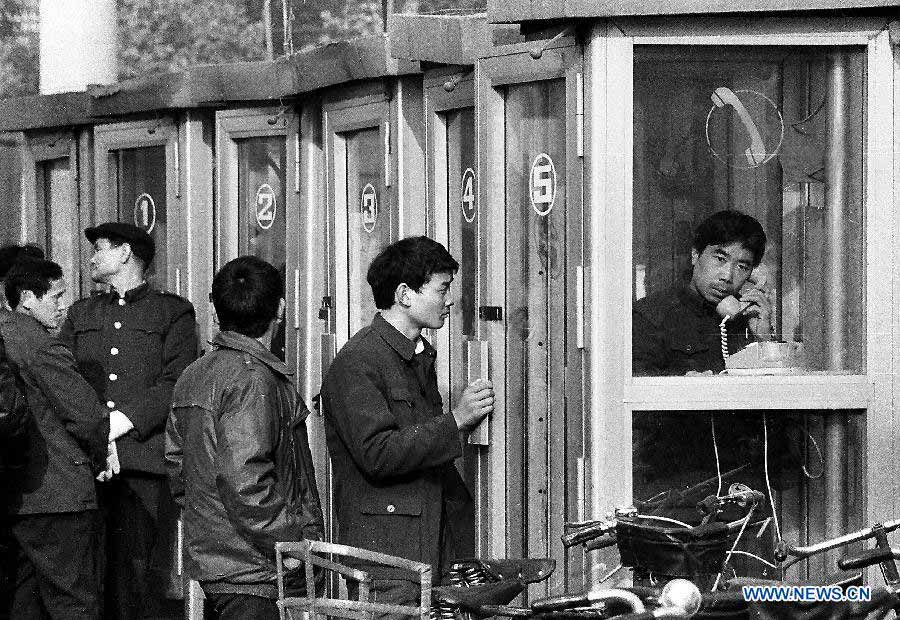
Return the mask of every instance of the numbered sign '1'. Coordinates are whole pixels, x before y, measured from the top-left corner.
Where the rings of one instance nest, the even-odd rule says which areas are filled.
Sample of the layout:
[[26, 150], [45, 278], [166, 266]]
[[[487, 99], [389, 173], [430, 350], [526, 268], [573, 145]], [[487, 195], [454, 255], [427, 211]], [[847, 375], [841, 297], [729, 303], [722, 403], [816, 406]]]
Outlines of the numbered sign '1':
[[277, 209], [277, 204], [275, 192], [269, 184], [262, 184], [256, 192], [255, 207], [256, 205], [256, 219], [259, 227], [264, 230], [270, 229], [274, 225]]
[[550, 156], [545, 153], [541, 153], [534, 160], [531, 167], [529, 177], [529, 191], [531, 204], [535, 212], [540, 216], [546, 216], [552, 211], [557, 187], [557, 178], [555, 166]]
[[155, 226], [156, 220], [156, 212], [155, 203], [151, 195], [147, 193], [142, 193], [136, 199], [133, 212], [133, 220], [135, 225], [148, 233], [152, 232]]

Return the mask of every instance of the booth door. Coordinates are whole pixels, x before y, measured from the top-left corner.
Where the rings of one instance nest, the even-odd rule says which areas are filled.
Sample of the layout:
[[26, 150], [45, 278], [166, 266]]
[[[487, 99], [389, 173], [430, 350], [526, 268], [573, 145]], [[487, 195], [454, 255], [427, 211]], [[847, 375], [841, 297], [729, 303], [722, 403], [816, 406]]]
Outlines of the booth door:
[[[489, 60], [485, 62], [486, 90], [484, 125], [488, 131], [482, 197], [489, 202], [491, 230], [503, 230], [503, 237], [494, 236], [489, 245], [491, 254], [502, 250], [504, 273], [490, 276], [489, 303], [503, 301], [505, 390], [502, 426], [504, 436], [507, 552], [510, 557], [553, 557], [558, 568], [547, 582], [529, 588], [529, 597], [581, 588], [584, 577], [581, 554], [565, 553], [560, 540], [564, 523], [584, 517], [584, 422], [582, 406], [582, 268], [581, 161], [578, 155], [579, 123], [580, 49], [570, 46], [545, 51], [537, 62], [528, 54]], [[488, 304], [481, 305], [486, 318], [499, 318]], [[496, 290], [497, 281], [503, 281], [503, 291]], [[504, 200], [496, 200], [502, 187]]]
[[[434, 344], [438, 351], [437, 366], [439, 382], [445, 411], [453, 410], [465, 386], [478, 375], [490, 377], [490, 351], [487, 341], [482, 337], [478, 311], [482, 282], [481, 220], [479, 212], [475, 111], [473, 74], [445, 70], [426, 77], [426, 110], [429, 189], [429, 234], [445, 245], [460, 265], [451, 289], [454, 304], [447, 324], [435, 334]], [[481, 556], [491, 555], [492, 536], [490, 514], [488, 447], [490, 443], [489, 422], [485, 422], [465, 443], [463, 457], [457, 464], [475, 503], [476, 531], [475, 535], [476, 553]]]
[[333, 234], [331, 255], [335, 258], [330, 289], [334, 292], [334, 350], [339, 349], [352, 335], [371, 322], [376, 310], [371, 290], [366, 279], [367, 268], [379, 251], [397, 239], [399, 219], [390, 179], [391, 156], [387, 149], [389, 114], [388, 102], [381, 102], [325, 111], [327, 160], [329, 183], [329, 227]]
[[161, 120], [99, 125], [94, 128], [96, 193], [95, 222], [118, 221], [134, 224], [150, 234], [156, 244], [156, 255], [152, 265], [148, 266], [147, 278], [155, 287], [186, 296], [186, 260], [187, 236], [178, 214], [181, 202], [179, 183], [177, 129], [170, 119]]
[[64, 279], [68, 285], [65, 300], [67, 306], [80, 296], [82, 289], [82, 254], [80, 250], [85, 241], [82, 235], [80, 204], [76, 180], [77, 140], [71, 132], [41, 132], [27, 136], [23, 172], [23, 180], [26, 199], [24, 210], [26, 221], [33, 224], [27, 232], [28, 240], [42, 247], [48, 257], [62, 267]]
[[[293, 317], [295, 312], [297, 257], [297, 244], [294, 240], [300, 235], [298, 186], [295, 147], [297, 136], [297, 116], [274, 109], [230, 110], [216, 113], [219, 197], [216, 237], [217, 256], [216, 270], [237, 256], [253, 255], [274, 265], [284, 278], [286, 307], [285, 317]], [[272, 352], [287, 363], [289, 367], [295, 367], [297, 339], [292, 321], [282, 320], [272, 340]]]

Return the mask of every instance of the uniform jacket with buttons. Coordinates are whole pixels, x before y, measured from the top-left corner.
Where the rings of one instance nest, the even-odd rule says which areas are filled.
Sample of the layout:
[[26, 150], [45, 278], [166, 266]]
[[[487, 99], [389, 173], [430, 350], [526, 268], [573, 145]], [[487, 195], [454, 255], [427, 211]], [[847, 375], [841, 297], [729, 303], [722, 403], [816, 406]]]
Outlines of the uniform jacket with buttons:
[[291, 371], [256, 340], [232, 331], [219, 332], [212, 342], [213, 350], [188, 367], [177, 383], [167, 430], [166, 462], [174, 496], [184, 509], [186, 561], [187, 573], [209, 592], [242, 592], [275, 598], [276, 573], [274, 543], [280, 541], [323, 538], [324, 527], [305, 423], [308, 411], [297, 393]]
[[[474, 517], [471, 498], [452, 461], [462, 453], [459, 432], [452, 414], [443, 412], [434, 366], [436, 351], [423, 339], [425, 350], [415, 354], [415, 344], [377, 314], [370, 325], [357, 332], [339, 352], [325, 376], [321, 394], [327, 441], [333, 467], [339, 542], [431, 564], [435, 580], [443, 564], [453, 557], [472, 556], [474, 549]], [[375, 577], [394, 578], [403, 576], [395, 570], [367, 567]]]
[[29, 412], [24, 431], [16, 440], [24, 443], [23, 466], [10, 473], [0, 487], [0, 511], [10, 514], [34, 514], [76, 512], [97, 508], [94, 475], [105, 467], [109, 429], [109, 419], [107, 409], [77, 370], [75, 361], [69, 349], [57, 338], [51, 335], [36, 319], [19, 313], [0, 310], [0, 330], [9, 359], [16, 364], [25, 392]]
[[[719, 324], [723, 318], [716, 312], [715, 307], [687, 286], [678, 286], [652, 294], [636, 302], [633, 308], [632, 364], [634, 375], [683, 375], [690, 371], [702, 372], [706, 371], [721, 372], [725, 368]], [[746, 317], [741, 316], [726, 323], [729, 352], [733, 354], [751, 342]]]
[[154, 290], [146, 282], [121, 296], [114, 291], [89, 297], [73, 304], [61, 332], [61, 337], [72, 350], [81, 372], [110, 410], [119, 409], [133, 422], [134, 429], [116, 442], [122, 469], [164, 475], [164, 431], [174, 386], [181, 373], [197, 356], [198, 349], [194, 309], [190, 302], [178, 296]]

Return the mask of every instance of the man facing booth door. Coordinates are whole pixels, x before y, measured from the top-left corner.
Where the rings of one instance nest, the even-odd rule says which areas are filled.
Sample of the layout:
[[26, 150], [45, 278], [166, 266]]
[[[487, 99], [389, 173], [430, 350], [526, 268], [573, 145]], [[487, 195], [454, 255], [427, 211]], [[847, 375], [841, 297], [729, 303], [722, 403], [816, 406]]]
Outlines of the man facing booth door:
[[110, 291], [81, 300], [72, 305], [60, 335], [75, 355], [79, 369], [109, 409], [124, 414], [111, 419], [111, 440], [115, 443], [122, 471], [104, 486], [101, 501], [106, 521], [106, 617], [124, 619], [152, 617], [161, 613], [172, 552], [177, 510], [169, 493], [164, 464], [164, 432], [175, 383], [182, 372], [198, 355], [194, 307], [182, 297], [153, 289], [144, 277], [155, 256], [154, 241], [144, 230], [126, 223], [108, 222], [85, 230], [85, 236], [95, 249], [89, 266], [92, 281], [110, 286]]
[[[494, 393], [491, 382], [479, 379], [466, 387], [454, 411], [444, 414], [435, 371], [436, 350], [422, 336], [422, 330], [442, 327], [451, 309], [450, 286], [459, 265], [441, 244], [426, 237], [412, 237], [397, 242], [382, 250], [368, 268], [367, 279], [380, 312], [341, 349], [325, 376], [321, 393], [327, 441], [333, 466], [339, 542], [430, 564], [436, 582], [449, 559], [474, 555], [474, 514], [470, 495], [452, 462], [461, 455], [460, 432], [468, 432], [493, 411]], [[392, 568], [364, 565], [374, 579], [372, 590], [378, 603], [417, 605], [418, 588], [404, 573]]]

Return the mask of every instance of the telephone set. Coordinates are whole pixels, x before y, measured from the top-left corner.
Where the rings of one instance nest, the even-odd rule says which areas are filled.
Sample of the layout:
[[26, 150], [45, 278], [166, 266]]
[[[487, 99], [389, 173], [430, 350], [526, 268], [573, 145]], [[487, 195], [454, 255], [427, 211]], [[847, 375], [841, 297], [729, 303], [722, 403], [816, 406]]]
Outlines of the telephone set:
[[765, 144], [760, 133], [747, 109], [734, 91], [727, 87], [718, 87], [711, 96], [714, 105], [719, 108], [731, 106], [745, 128], [750, 138], [750, 147], [745, 150], [745, 155], [750, 165], [755, 167], [765, 162], [767, 157]]

